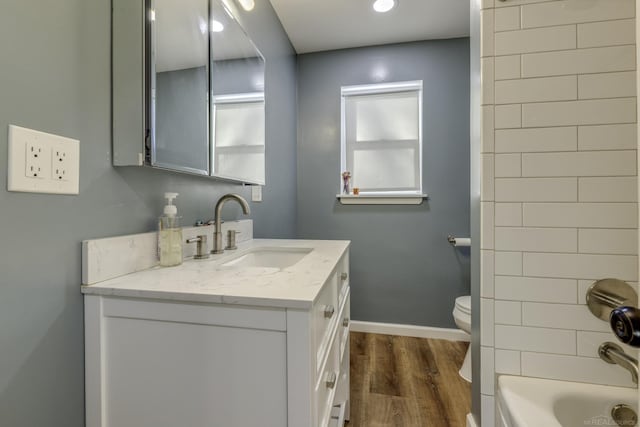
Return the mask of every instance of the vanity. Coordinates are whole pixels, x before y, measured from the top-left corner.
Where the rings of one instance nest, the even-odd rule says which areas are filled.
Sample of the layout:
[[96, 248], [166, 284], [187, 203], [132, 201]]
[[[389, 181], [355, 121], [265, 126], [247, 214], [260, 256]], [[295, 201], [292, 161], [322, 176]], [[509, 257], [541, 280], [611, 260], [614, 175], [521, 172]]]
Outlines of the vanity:
[[[238, 249], [203, 260], [187, 259], [181, 266], [166, 268], [155, 267], [140, 269], [145, 259], [152, 260], [155, 254], [131, 255], [135, 251], [150, 251], [154, 233], [83, 242], [83, 288], [85, 312], [86, 426], [91, 427], [128, 427], [223, 426], [300, 427], [337, 425], [349, 415], [349, 322], [350, 316], [349, 241], [284, 240], [253, 239], [238, 243]], [[104, 259], [111, 256], [126, 259], [140, 271], [120, 275], [125, 271], [109, 272], [109, 265], [122, 267], [120, 263]], [[210, 226], [183, 230], [186, 238]]]

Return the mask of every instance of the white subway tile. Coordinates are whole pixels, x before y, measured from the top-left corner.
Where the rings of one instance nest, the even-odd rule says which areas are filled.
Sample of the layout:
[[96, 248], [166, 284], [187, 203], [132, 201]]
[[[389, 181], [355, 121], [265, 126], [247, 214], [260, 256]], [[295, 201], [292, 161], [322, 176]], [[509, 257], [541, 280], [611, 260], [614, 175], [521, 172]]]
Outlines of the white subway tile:
[[635, 151], [583, 151], [581, 152], [557, 153], [527, 153], [522, 155], [522, 177], [550, 177], [573, 176], [636, 176], [636, 158]]
[[495, 298], [507, 300], [538, 302], [567, 303], [569, 304], [576, 303], [576, 297], [577, 281], [570, 279], [540, 278], [530, 277], [495, 276], [495, 289], [494, 294]]
[[521, 370], [520, 367], [520, 352], [511, 350], [500, 350], [496, 350], [494, 355], [495, 359], [495, 367], [496, 373], [501, 374], [520, 375]]
[[481, 250], [481, 297], [486, 298], [494, 298], [494, 263], [495, 262], [494, 251], [490, 250]]
[[522, 305], [520, 302], [510, 301], [494, 300], [494, 310], [495, 322], [496, 324], [517, 325], [522, 325]]
[[603, 332], [599, 332], [577, 331], [577, 353], [579, 356], [599, 358], [598, 351], [599, 346], [606, 342], [614, 342], [623, 347], [624, 351], [636, 358], [636, 356], [638, 349], [633, 348], [618, 341], [612, 331]]
[[508, 55], [524, 53], [554, 51], [572, 49], [576, 49], [576, 26], [566, 26], [536, 29], [500, 32], [495, 34], [495, 55]]
[[577, 76], [560, 76], [558, 77], [536, 78], [527, 79], [505, 80], [495, 82], [495, 104], [501, 104], [526, 103], [533, 102], [554, 101], [573, 100], [577, 99]]
[[571, 330], [552, 329], [502, 325], [495, 325], [495, 347], [500, 349], [542, 352], [553, 352], [559, 354], [576, 354], [576, 332]]
[[571, 126], [569, 127], [533, 128], [525, 129], [509, 129], [497, 130], [495, 133], [495, 152], [543, 152], [566, 151], [576, 151], [577, 147], [577, 127]]
[[[522, 324], [525, 326], [543, 327], [561, 329], [569, 329], [604, 332], [609, 330], [608, 322], [604, 322], [593, 315], [585, 305], [579, 305], [557, 304], [526, 302], [522, 304]], [[497, 306], [496, 308], [496, 318], [497, 316]]]
[[624, 45], [635, 44], [635, 19], [598, 22], [578, 25], [578, 47], [582, 48], [603, 46]]
[[523, 225], [530, 227], [568, 227], [591, 228], [637, 228], [637, 204], [633, 203], [524, 203], [523, 208]]
[[516, 104], [514, 105], [500, 105], [495, 107], [495, 129], [513, 128], [517, 128], [521, 127], [521, 104]]
[[500, 154], [495, 156], [495, 177], [521, 177], [521, 154]]
[[617, 98], [615, 99], [587, 100], [526, 104], [522, 105], [522, 127], [564, 126], [576, 125], [627, 123], [634, 123], [636, 119], [636, 98]]
[[481, 393], [487, 395], [493, 395], [495, 387], [495, 373], [494, 348], [482, 346], [481, 349], [480, 359], [481, 371]]
[[637, 256], [619, 255], [566, 254], [554, 253], [523, 253], [523, 275], [526, 276], [582, 279], [612, 277], [633, 281], [637, 280]]
[[579, 253], [604, 254], [638, 255], [638, 229], [579, 229]]
[[555, 379], [570, 381], [600, 384], [632, 387], [631, 377], [628, 372], [618, 366], [605, 363], [601, 359], [551, 354], [523, 352], [521, 356], [522, 370], [522, 375], [526, 376]]
[[481, 10], [480, 15], [480, 26], [481, 42], [480, 51], [481, 57], [489, 57], [494, 55], [494, 9], [487, 9], [485, 10]]
[[577, 178], [497, 178], [495, 181], [495, 195], [496, 201], [505, 202], [566, 202], [577, 201]]
[[494, 303], [493, 299], [481, 298], [481, 311], [480, 315], [481, 337], [481, 346], [494, 346], [494, 331], [493, 327], [494, 323]]
[[575, 253], [577, 250], [578, 233], [576, 228], [527, 228], [505, 227], [495, 227], [495, 241], [494, 245], [496, 250], [507, 251], [551, 252]]
[[495, 131], [494, 128], [494, 106], [490, 105], [481, 107], [482, 120], [481, 121], [481, 138], [482, 152], [487, 153], [494, 152]]
[[608, 72], [621, 71], [630, 71], [635, 69], [635, 46], [618, 46], [614, 47], [593, 48], [552, 52], [524, 54], [522, 60], [522, 77], [535, 77]]
[[578, 24], [578, 48], [582, 48], [619, 45], [635, 44], [635, 19], [627, 19], [625, 20], [606, 21], [582, 24]]
[[520, 29], [520, 7], [516, 6], [517, 7], [512, 7], [502, 8], [495, 10], [495, 32], [505, 31], [516, 30]]
[[481, 421], [480, 425], [485, 426], [496, 426], [496, 409], [495, 400], [494, 396], [492, 396], [481, 394]]
[[606, 73], [582, 75], [578, 76], [578, 94], [580, 99], [608, 98], [623, 97], [632, 97], [636, 96], [636, 72], [619, 72], [617, 73]]
[[521, 55], [512, 55], [510, 56], [500, 56], [495, 58], [495, 80], [516, 79], [520, 78], [521, 64]]
[[578, 179], [579, 201], [584, 202], [636, 202], [638, 194], [637, 177], [632, 176], [628, 177], [583, 177]]
[[495, 226], [506, 226], [517, 227], [522, 226], [522, 203], [495, 203]]
[[603, 150], [626, 149], [636, 149], [637, 140], [637, 128], [636, 124], [616, 124], [612, 125], [588, 126], [578, 126], [578, 150]]
[[495, 259], [495, 275], [522, 276], [522, 252], [508, 252], [498, 251], [494, 253]]
[[507, 7], [511, 7], [516, 5], [520, 5], [536, 3], [544, 2], [550, 0], [511, 0], [507, 1], [497, 1], [493, 4], [495, 8]]
[[481, 176], [482, 174], [481, 187], [481, 199], [484, 201], [490, 201], [494, 200], [494, 154], [481, 154], [482, 168]]
[[629, 18], [635, 17], [635, 0], [590, 0], [586, 2], [583, 0], [563, 0], [531, 5], [522, 6], [522, 28], [539, 27], [543, 27], [555, 25], [572, 24]]
[[481, 103], [483, 105], [494, 104], [494, 58], [492, 57], [481, 58], [481, 82], [482, 90], [481, 94], [482, 98]]
[[494, 249], [494, 202], [484, 202], [484, 200], [481, 204], [481, 249]]

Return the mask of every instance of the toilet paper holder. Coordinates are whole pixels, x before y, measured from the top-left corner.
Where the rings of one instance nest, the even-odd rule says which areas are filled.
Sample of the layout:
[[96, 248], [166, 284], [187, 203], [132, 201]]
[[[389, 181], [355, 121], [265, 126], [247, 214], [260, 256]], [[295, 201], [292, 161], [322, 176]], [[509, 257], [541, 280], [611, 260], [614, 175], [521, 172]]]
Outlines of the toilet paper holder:
[[447, 240], [452, 246], [457, 247], [469, 247], [471, 244], [471, 239], [469, 238], [465, 238], [455, 237], [451, 235], [447, 235]]

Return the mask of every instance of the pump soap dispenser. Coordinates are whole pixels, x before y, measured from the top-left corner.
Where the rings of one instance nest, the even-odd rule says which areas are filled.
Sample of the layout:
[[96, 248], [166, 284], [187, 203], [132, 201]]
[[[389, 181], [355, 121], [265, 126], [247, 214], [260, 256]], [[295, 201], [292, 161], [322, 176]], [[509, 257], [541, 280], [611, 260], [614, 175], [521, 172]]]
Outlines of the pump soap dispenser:
[[178, 193], [172, 193], [166, 192], [165, 197], [167, 200], [167, 204], [164, 208], [164, 215], [159, 218], [159, 240], [160, 266], [173, 266], [180, 265], [183, 259], [182, 250], [182, 231], [179, 225], [179, 217], [177, 215], [177, 207], [173, 204], [173, 200], [178, 196]]

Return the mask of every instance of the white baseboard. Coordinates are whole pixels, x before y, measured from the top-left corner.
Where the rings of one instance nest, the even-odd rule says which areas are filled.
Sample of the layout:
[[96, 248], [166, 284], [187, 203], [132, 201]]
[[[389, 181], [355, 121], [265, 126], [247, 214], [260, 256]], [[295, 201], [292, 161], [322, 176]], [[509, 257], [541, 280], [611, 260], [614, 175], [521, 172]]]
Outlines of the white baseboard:
[[468, 413], [466, 419], [466, 427], [478, 427], [478, 426], [473, 415], [470, 413]]
[[373, 333], [391, 335], [415, 337], [420, 338], [441, 339], [453, 341], [464, 341], [468, 342], [470, 339], [470, 335], [459, 329], [430, 327], [409, 325], [382, 323], [359, 321], [350, 321], [350, 331], [357, 332]]

